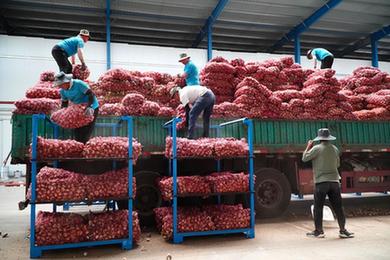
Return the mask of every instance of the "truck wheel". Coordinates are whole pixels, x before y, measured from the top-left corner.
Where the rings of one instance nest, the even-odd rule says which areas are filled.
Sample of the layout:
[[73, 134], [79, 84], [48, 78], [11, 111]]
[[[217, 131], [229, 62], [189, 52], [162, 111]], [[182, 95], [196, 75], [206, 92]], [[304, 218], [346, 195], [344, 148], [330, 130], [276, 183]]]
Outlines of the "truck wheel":
[[256, 212], [257, 216], [264, 217], [276, 217], [281, 215], [287, 208], [289, 204], [291, 197], [291, 187], [289, 182], [284, 174], [277, 170], [272, 168], [264, 168], [255, 172], [256, 177], [256, 181], [254, 189], [255, 195], [255, 204]]
[[138, 211], [142, 226], [143, 225], [152, 225], [154, 221], [154, 214], [153, 209], [161, 206], [162, 199], [161, 196], [160, 191], [155, 180], [160, 177], [160, 173], [149, 171], [141, 171], [136, 173], [135, 174], [137, 187], [136, 196], [134, 203], [134, 208]]

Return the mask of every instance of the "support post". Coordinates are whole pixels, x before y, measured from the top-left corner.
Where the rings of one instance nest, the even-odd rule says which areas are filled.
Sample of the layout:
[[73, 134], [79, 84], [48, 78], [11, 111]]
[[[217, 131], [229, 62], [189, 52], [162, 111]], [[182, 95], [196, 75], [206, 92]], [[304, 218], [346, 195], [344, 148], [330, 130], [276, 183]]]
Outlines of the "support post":
[[294, 42], [295, 46], [294, 51], [295, 63], [301, 64], [301, 53], [300, 38], [300, 34], [298, 34], [295, 36], [295, 40]]
[[322, 17], [335, 7], [340, 3], [343, 1], [341, 0], [329, 0], [327, 3], [317, 10], [302, 22], [297, 25], [286, 34], [270, 48], [266, 51], [271, 53], [282, 47], [283, 45], [292, 40], [298, 35], [304, 32], [308, 29]]
[[209, 21], [207, 24], [207, 36], [208, 42], [207, 40], [208, 45], [207, 50], [207, 58], [209, 62], [212, 58], [212, 25]]
[[133, 178], [133, 144], [132, 140], [133, 136], [133, 118], [130, 116], [126, 116], [128, 117], [125, 117], [127, 121], [128, 141], [128, 233], [128, 239], [123, 245], [122, 243], [122, 248], [128, 250], [132, 248], [133, 246], [133, 219], [132, 215], [133, 209], [133, 186], [132, 182]]
[[108, 71], [111, 67], [111, 36], [110, 15], [111, 11], [110, 8], [110, 4], [111, 0], [106, 0], [106, 67]]
[[372, 59], [372, 66], [374, 67], [378, 67], [378, 42], [372, 35], [371, 37], [371, 43]]
[[198, 34], [196, 38], [192, 44], [192, 48], [196, 48], [200, 43], [206, 35], [204, 34], [208, 33], [208, 26], [212, 26], [214, 22], [218, 19], [219, 16], [222, 12], [224, 8], [229, 1], [230, 0], [219, 0], [216, 6], [209, 17], [207, 19], [205, 23]]
[[254, 238], [255, 236], [254, 230], [255, 228], [255, 219], [254, 192], [254, 164], [253, 143], [253, 124], [252, 120], [248, 119], [244, 119], [244, 124], [248, 125], [247, 126], [247, 134], [249, 151], [249, 182], [250, 188], [249, 186], [250, 196], [250, 232], [247, 233], [247, 237], [250, 238]]

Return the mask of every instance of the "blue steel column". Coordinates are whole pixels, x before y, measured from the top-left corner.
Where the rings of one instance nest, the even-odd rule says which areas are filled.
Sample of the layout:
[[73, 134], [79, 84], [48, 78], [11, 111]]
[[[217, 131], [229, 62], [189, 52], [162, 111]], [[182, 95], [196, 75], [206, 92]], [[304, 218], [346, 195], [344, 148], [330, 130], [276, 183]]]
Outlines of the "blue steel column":
[[322, 17], [327, 13], [334, 8], [340, 3], [343, 1], [341, 0], [329, 0], [327, 3], [317, 10], [311, 15], [302, 22], [293, 28], [271, 47], [266, 51], [269, 52], [273, 52], [278, 49], [282, 47], [283, 45], [292, 40], [298, 35], [306, 31], [309, 27], [315, 23]]
[[207, 36], [208, 42], [207, 40], [208, 45], [207, 52], [207, 58], [209, 62], [212, 58], [212, 25], [209, 21], [207, 24]]
[[106, 0], [106, 67], [108, 71], [111, 67], [111, 37], [110, 16], [111, 11], [110, 8], [110, 0]]
[[[58, 139], [59, 131], [59, 127], [56, 123], [53, 127], [53, 135], [54, 139]], [[53, 204], [53, 211], [54, 213], [57, 212], [57, 206], [54, 202]], [[53, 162], [53, 166], [54, 168], [58, 168], [58, 162], [57, 160]]]
[[37, 258], [41, 257], [42, 251], [35, 246], [35, 232], [36, 210], [36, 206], [35, 202], [36, 198], [36, 186], [37, 164], [37, 147], [38, 125], [38, 120], [42, 118], [44, 119], [44, 115], [34, 114], [32, 117], [32, 145], [31, 168], [31, 183], [30, 218], [30, 258]]
[[294, 46], [295, 47], [294, 50], [295, 63], [301, 64], [301, 51], [300, 40], [300, 36], [298, 33], [295, 37]]
[[372, 35], [371, 37], [371, 42], [372, 58], [372, 66], [374, 67], [378, 67], [378, 42]]
[[172, 209], [173, 213], [173, 243], [178, 244], [176, 243], [181, 243], [183, 242], [183, 238], [182, 236], [178, 234], [178, 211], [177, 190], [177, 134], [176, 125], [182, 120], [179, 118], [174, 118], [171, 125], [172, 129], [172, 163], [173, 161], [172, 167], [173, 189], [173, 205]]
[[245, 119], [244, 122], [247, 125], [248, 129], [247, 131], [249, 152], [249, 182], [250, 188], [249, 186], [250, 194], [250, 232], [247, 233], [247, 237], [250, 238], [254, 238], [255, 236], [255, 216], [254, 195], [254, 162], [253, 160], [254, 156], [253, 151], [253, 124], [252, 120], [248, 119]]
[[208, 26], [213, 26], [214, 23], [218, 18], [222, 12], [224, 8], [229, 1], [230, 0], [219, 0], [219, 1], [209, 17], [207, 19], [201, 29], [196, 38], [192, 44], [192, 48], [196, 48], [198, 46], [205, 36], [205, 35], [208, 31]]
[[128, 250], [132, 248], [133, 246], [133, 220], [132, 216], [133, 208], [133, 186], [132, 182], [133, 178], [133, 144], [132, 140], [133, 136], [133, 118], [130, 116], [126, 116], [122, 118], [127, 121], [127, 125], [128, 145], [128, 239], [122, 242], [122, 249]]

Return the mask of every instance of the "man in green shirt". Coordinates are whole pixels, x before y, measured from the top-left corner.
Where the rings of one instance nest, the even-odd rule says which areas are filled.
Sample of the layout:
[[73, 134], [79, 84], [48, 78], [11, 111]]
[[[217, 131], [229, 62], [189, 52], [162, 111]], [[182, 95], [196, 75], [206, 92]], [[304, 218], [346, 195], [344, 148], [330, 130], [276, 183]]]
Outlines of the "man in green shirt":
[[[330, 135], [330, 131], [326, 128], [318, 129], [318, 136], [313, 140], [309, 140], [301, 160], [304, 162], [312, 161], [315, 185], [314, 196], [314, 214], [315, 230], [306, 234], [309, 236], [323, 238], [325, 235], [322, 226], [323, 212], [323, 208], [327, 194], [332, 207], [336, 214], [340, 230], [339, 235], [340, 238], [351, 238], [355, 235], [345, 229], [345, 216], [343, 208], [340, 187], [340, 176], [337, 168], [340, 166], [340, 153], [336, 146], [335, 146], [329, 142], [336, 139], [334, 136]], [[313, 146], [313, 141], [320, 141], [320, 144]]]

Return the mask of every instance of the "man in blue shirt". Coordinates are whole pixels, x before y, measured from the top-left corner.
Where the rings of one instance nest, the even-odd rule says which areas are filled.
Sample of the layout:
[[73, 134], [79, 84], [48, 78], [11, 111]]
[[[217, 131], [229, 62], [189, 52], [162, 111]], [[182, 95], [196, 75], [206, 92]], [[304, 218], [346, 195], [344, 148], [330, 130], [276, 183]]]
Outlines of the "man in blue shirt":
[[180, 56], [179, 62], [180, 62], [185, 65], [184, 69], [184, 73], [181, 75], [185, 78], [187, 87], [188, 86], [193, 85], [200, 85], [199, 80], [199, 75], [198, 70], [195, 64], [190, 60], [190, 56], [189, 56], [185, 53], [181, 53]]
[[313, 48], [315, 49], [310, 49], [307, 53], [307, 58], [310, 60], [314, 58], [314, 69], [318, 68], [317, 67], [317, 60], [320, 61], [321, 61], [321, 69], [331, 68], [333, 64], [334, 58], [332, 53], [327, 50], [323, 48]]
[[88, 84], [81, 80], [76, 79], [72, 79], [72, 74], [66, 74], [63, 72], [56, 74], [55, 77], [54, 86], [58, 86], [61, 88], [60, 92], [62, 103], [61, 107], [67, 107], [69, 101], [75, 104], [87, 104], [85, 111], [85, 115], [93, 115], [94, 119], [91, 123], [83, 127], [75, 129], [75, 140], [81, 142], [86, 143], [89, 139], [91, 135], [95, 125], [96, 117], [97, 119], [99, 105], [96, 97], [89, 87]]
[[[66, 39], [61, 41], [53, 47], [52, 51], [52, 55], [59, 67], [59, 70], [62, 71], [66, 74], [72, 73], [72, 65], [75, 64], [75, 54], [77, 53], [79, 59], [82, 65], [82, 70], [86, 70], [86, 66], [82, 49], [85, 43], [87, 43], [90, 37], [89, 31], [82, 28], [78, 36], [72, 37]], [[72, 64], [69, 61], [69, 57], [71, 56]]]

